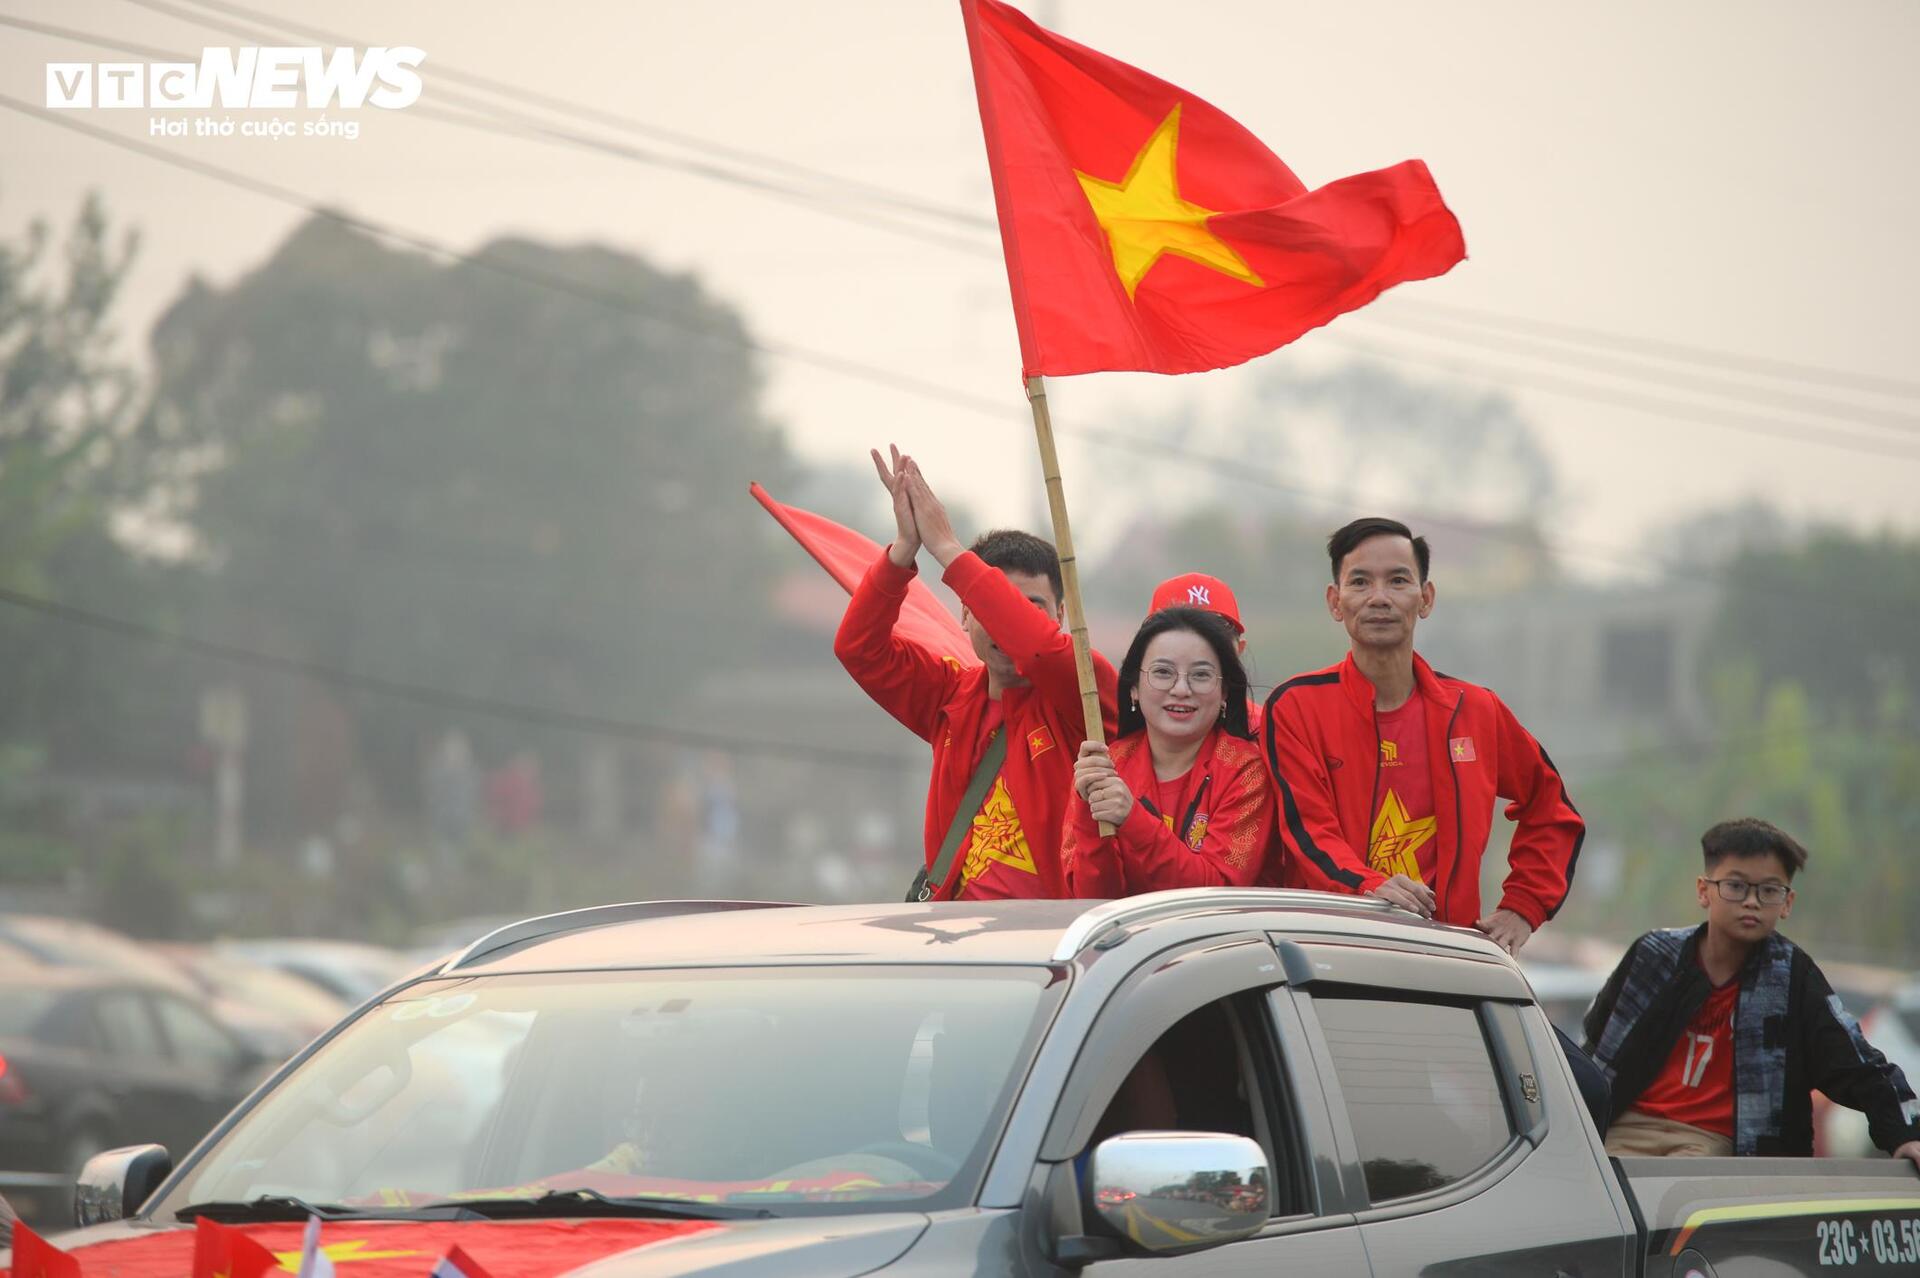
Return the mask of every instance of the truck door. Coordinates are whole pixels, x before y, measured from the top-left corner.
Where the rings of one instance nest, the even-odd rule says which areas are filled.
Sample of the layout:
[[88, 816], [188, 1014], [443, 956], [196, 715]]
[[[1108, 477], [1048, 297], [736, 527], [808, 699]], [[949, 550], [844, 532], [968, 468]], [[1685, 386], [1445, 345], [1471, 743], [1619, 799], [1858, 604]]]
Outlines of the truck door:
[[[1061, 1099], [1046, 1145], [1062, 1176], [1085, 1177], [1088, 1153], [1108, 1137], [1139, 1130], [1223, 1133], [1247, 1137], [1261, 1145], [1269, 1163], [1268, 1224], [1252, 1237], [1175, 1255], [1145, 1255], [1144, 1239], [1199, 1245], [1200, 1236], [1180, 1237], [1181, 1204], [1144, 1202], [1136, 1212], [1119, 1211], [1122, 1229], [1109, 1228], [1090, 1204], [1083, 1218], [1088, 1235], [1114, 1252], [1078, 1270], [1090, 1277], [1312, 1274], [1366, 1275], [1369, 1270], [1354, 1217], [1341, 1196], [1325, 1196], [1316, 1168], [1327, 1160], [1314, 1141], [1326, 1138], [1325, 1107], [1308, 1061], [1290, 1069], [1267, 994], [1282, 979], [1270, 943], [1256, 938], [1159, 956], [1120, 987], [1093, 1025]], [[1296, 1080], [1310, 1083], [1303, 1096]]]
[[1543, 1024], [1530, 1038], [1524, 1020], [1540, 1013], [1517, 998], [1484, 997], [1501, 992], [1494, 965], [1423, 955], [1380, 955], [1365, 961], [1351, 952], [1314, 957], [1314, 967], [1374, 968], [1353, 973], [1392, 981], [1371, 987], [1333, 979], [1290, 990], [1328, 1067], [1328, 1089], [1345, 1165], [1357, 1171], [1360, 1230], [1373, 1271], [1379, 1277], [1457, 1272], [1485, 1275], [1617, 1275], [1629, 1272], [1631, 1223], [1622, 1219], [1591, 1136], [1558, 1060], [1537, 1060], [1537, 1042], [1552, 1043]]

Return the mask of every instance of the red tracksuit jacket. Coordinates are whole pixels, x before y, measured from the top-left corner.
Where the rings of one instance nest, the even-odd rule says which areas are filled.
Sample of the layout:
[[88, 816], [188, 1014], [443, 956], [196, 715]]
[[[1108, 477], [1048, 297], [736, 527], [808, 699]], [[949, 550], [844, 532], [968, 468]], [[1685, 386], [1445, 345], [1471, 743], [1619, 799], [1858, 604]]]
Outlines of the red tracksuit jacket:
[[[1495, 694], [1484, 688], [1438, 674], [1415, 654], [1416, 695], [1427, 697], [1428, 750], [1437, 828], [1436, 919], [1469, 927], [1480, 917], [1479, 873], [1497, 798], [1508, 798], [1507, 819], [1517, 821], [1501, 903], [1538, 929], [1566, 899], [1585, 829], [1550, 758]], [[1368, 865], [1367, 847], [1379, 790], [1379, 736], [1375, 718], [1375, 689], [1349, 656], [1337, 666], [1295, 677], [1276, 687], [1265, 706], [1265, 756], [1277, 790], [1285, 885], [1351, 893], [1368, 892], [1388, 877]]]
[[1272, 845], [1273, 813], [1272, 788], [1257, 744], [1216, 727], [1196, 758], [1191, 776], [1189, 811], [1157, 815], [1148, 805], [1156, 780], [1146, 731], [1140, 730], [1112, 743], [1111, 754], [1117, 772], [1136, 796], [1134, 807], [1112, 837], [1102, 839], [1087, 803], [1074, 795], [1063, 847], [1069, 889], [1075, 897], [1110, 898], [1166, 889], [1217, 886], [1278, 886], [1277, 858]]
[[[943, 578], [1030, 684], [1004, 690], [1001, 702], [1008, 747], [1001, 773], [1032, 853], [1043, 897], [1060, 898], [1067, 894], [1059, 853], [1067, 805], [1073, 799], [1072, 770], [1085, 729], [1071, 637], [996, 570], [969, 550], [948, 566]], [[934, 747], [924, 834], [926, 864], [931, 867], [978, 761], [977, 747], [988, 702], [986, 668], [964, 668], [892, 633], [914, 569], [896, 568], [883, 552], [856, 588], [835, 638], [835, 654], [865, 692], [904, 725]], [[1116, 674], [1108, 661], [1093, 653], [1105, 734], [1111, 738], [1116, 715]], [[958, 855], [933, 899], [952, 899], [964, 859]]]

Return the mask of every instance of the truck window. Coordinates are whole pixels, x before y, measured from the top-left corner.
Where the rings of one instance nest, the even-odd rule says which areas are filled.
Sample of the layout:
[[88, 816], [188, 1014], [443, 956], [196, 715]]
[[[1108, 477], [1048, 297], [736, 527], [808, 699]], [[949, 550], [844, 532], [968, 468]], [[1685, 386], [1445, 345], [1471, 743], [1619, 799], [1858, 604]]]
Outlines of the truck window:
[[1207, 1005], [1187, 1015], [1162, 1035], [1129, 1073], [1095, 1131], [1094, 1143], [1125, 1131], [1146, 1130], [1221, 1132], [1257, 1139], [1251, 1103], [1253, 1093], [1241, 1065], [1242, 1057], [1225, 1002]]
[[1375, 1204], [1440, 1189], [1469, 1175], [1495, 1159], [1515, 1137], [1484, 1033], [1475, 1012], [1470, 1007], [1371, 998], [1322, 996], [1312, 1004], [1324, 1032], [1365, 1173], [1370, 1198]]
[[1264, 1074], [1255, 1061], [1266, 1040], [1253, 1003], [1238, 1008], [1234, 999], [1223, 999], [1198, 1008], [1170, 1027], [1133, 1065], [1094, 1130], [1089, 1149], [1106, 1138], [1130, 1131], [1181, 1131], [1234, 1134], [1254, 1140], [1266, 1150], [1273, 1175], [1273, 1214], [1283, 1217], [1301, 1210], [1290, 1164], [1292, 1142], [1275, 1140], [1271, 1115], [1278, 1111], [1277, 1081], [1263, 1084], [1262, 1079], [1279, 1071], [1270, 1065]]

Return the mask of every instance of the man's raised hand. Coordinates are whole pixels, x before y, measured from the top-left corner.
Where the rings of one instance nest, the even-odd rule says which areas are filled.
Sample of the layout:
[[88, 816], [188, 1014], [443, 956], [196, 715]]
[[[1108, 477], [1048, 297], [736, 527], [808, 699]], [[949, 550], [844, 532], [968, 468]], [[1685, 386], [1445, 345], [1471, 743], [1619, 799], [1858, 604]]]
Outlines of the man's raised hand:
[[922, 542], [905, 479], [906, 469], [912, 465], [911, 458], [900, 453], [896, 446], [890, 444], [891, 468], [876, 448], [869, 451], [881, 481], [889, 493], [896, 520], [896, 535], [888, 551], [889, 560], [898, 568], [911, 568]]
[[913, 516], [923, 542], [930, 553], [946, 568], [966, 549], [955, 534], [944, 505], [932, 491], [918, 465], [910, 458], [902, 458], [906, 486], [912, 502]]

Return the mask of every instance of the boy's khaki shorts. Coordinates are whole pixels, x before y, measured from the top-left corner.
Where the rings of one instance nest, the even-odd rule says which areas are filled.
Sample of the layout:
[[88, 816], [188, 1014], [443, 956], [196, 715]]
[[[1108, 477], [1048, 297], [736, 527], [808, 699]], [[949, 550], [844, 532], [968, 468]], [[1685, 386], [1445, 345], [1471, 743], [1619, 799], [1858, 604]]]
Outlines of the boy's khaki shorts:
[[1605, 1139], [1605, 1148], [1608, 1154], [1616, 1156], [1673, 1156], [1724, 1157], [1733, 1155], [1733, 1143], [1730, 1137], [1684, 1123], [1630, 1109], [1611, 1123]]

